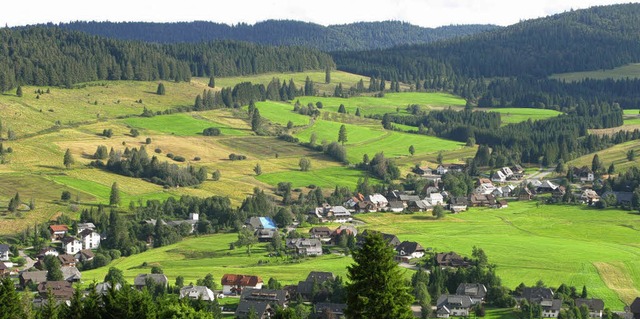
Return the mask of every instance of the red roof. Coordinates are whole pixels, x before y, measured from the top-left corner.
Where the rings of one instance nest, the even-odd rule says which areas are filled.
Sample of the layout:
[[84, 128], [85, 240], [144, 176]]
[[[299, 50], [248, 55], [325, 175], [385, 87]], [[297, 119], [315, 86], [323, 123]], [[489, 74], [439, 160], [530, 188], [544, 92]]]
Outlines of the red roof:
[[253, 287], [260, 283], [263, 283], [263, 281], [260, 277], [256, 276], [242, 275], [229, 274], [225, 274], [221, 279], [222, 285], [235, 286], [251, 286]]
[[67, 232], [69, 230], [67, 225], [50, 225], [50, 229], [55, 232], [60, 232], [64, 231]]

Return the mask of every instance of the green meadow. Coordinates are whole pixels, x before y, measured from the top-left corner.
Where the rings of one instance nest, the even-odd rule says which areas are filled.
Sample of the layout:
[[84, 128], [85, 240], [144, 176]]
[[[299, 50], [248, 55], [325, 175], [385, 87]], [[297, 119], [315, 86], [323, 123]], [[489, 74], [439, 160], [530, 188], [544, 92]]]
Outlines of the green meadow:
[[302, 126], [310, 124], [311, 117], [303, 115], [293, 111], [294, 106], [292, 104], [285, 102], [263, 101], [261, 102], [257, 102], [256, 104], [261, 116], [266, 118], [272, 122], [285, 126], [290, 121], [296, 126]]
[[145, 117], [134, 117], [125, 119], [124, 123], [135, 128], [140, 128], [167, 134], [181, 136], [191, 136], [202, 135], [203, 130], [210, 127], [215, 127], [220, 129], [222, 135], [241, 136], [250, 134], [250, 131], [238, 129], [200, 117], [195, 113], [177, 113], [179, 114], [161, 115], [147, 118]]
[[557, 116], [563, 113], [558, 111], [546, 109], [522, 108], [495, 108], [486, 111], [501, 113], [501, 120], [503, 125], [523, 122], [529, 120], [529, 119], [533, 121], [538, 120], [542, 120]]
[[636, 271], [640, 265], [640, 215], [615, 209], [602, 210], [578, 206], [542, 205], [538, 207], [532, 202], [511, 202], [507, 209], [475, 209], [456, 215], [448, 215], [444, 220], [435, 220], [428, 214], [397, 215], [393, 214], [367, 214], [357, 217], [367, 223], [365, 227], [395, 234], [402, 240], [415, 240], [425, 247], [430, 247], [437, 251], [454, 251], [469, 256], [473, 246], [481, 247], [487, 254], [491, 263], [497, 264], [497, 272], [506, 286], [514, 287], [523, 282], [528, 285], [533, 285], [539, 280], [552, 287], [563, 283], [579, 286], [586, 285], [591, 297], [603, 298], [610, 309], [621, 309], [640, 293], [640, 273]]
[[[331, 167], [315, 169], [305, 172], [295, 169], [271, 173], [267, 173], [256, 177], [259, 181], [272, 185], [276, 185], [280, 182], [291, 182], [294, 188], [306, 187], [311, 184], [326, 189], [332, 189], [336, 186], [348, 187], [355, 190], [358, 180], [366, 176], [366, 172], [352, 168], [341, 166], [335, 167]], [[375, 183], [376, 179], [370, 177], [370, 183]], [[314, 164], [312, 159], [312, 169]]]
[[580, 81], [588, 78], [596, 80], [612, 79], [616, 80], [629, 78], [631, 79], [640, 77], [640, 63], [634, 63], [606, 70], [600, 70], [580, 72], [557, 74], [550, 76], [550, 78], [569, 82], [576, 81]]
[[[625, 171], [631, 167], [636, 167], [640, 165], [640, 143], [637, 141], [629, 141], [624, 143], [615, 145], [609, 148], [593, 153], [582, 156], [568, 162], [567, 165], [578, 167], [586, 166], [591, 167], [592, 161], [595, 154], [597, 154], [602, 163], [608, 168], [611, 163], [613, 163], [617, 174]], [[627, 152], [632, 149], [636, 155], [634, 161], [629, 161], [627, 158]]]

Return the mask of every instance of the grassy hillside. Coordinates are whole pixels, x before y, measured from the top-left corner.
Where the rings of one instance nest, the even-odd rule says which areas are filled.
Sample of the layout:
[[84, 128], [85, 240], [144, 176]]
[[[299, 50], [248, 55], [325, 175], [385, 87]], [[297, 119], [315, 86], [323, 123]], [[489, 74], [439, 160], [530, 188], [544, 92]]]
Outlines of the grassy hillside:
[[[640, 165], [640, 160], [637, 155], [640, 154], [640, 144], [636, 141], [631, 141], [616, 145], [609, 148], [597, 152], [600, 159], [606, 168], [612, 163], [613, 163], [617, 172], [624, 172], [630, 167], [634, 167]], [[586, 166], [591, 167], [593, 157], [596, 153], [592, 153], [580, 157], [568, 162], [567, 165], [579, 167], [586, 165]], [[629, 161], [626, 156], [626, 155], [629, 150], [634, 150], [636, 156], [633, 161]]]
[[486, 111], [496, 112], [501, 114], [502, 125], [514, 123], [518, 123], [523, 122], [529, 120], [529, 119], [533, 121], [546, 119], [560, 115], [563, 113], [553, 110], [545, 109], [523, 108], [495, 108]]
[[611, 69], [580, 72], [565, 73], [552, 75], [550, 78], [568, 82], [576, 81], [580, 81], [588, 78], [598, 80], [611, 79], [616, 80], [630, 78], [628, 79], [640, 78], [640, 63], [633, 63]]

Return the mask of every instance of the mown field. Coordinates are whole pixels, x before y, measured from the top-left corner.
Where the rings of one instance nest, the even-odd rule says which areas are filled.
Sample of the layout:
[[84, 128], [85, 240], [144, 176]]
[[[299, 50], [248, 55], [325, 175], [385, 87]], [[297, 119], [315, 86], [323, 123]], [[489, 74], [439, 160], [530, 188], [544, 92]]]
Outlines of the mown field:
[[546, 109], [522, 108], [493, 108], [486, 111], [501, 113], [501, 120], [503, 125], [523, 122], [529, 120], [529, 119], [533, 121], [546, 119], [560, 115], [562, 113], [558, 111]]
[[[363, 228], [373, 229], [395, 234], [402, 240], [413, 240], [436, 251], [454, 251], [469, 257], [473, 246], [481, 247], [496, 266], [504, 284], [513, 288], [522, 282], [532, 286], [540, 279], [553, 288], [563, 283], [580, 287], [586, 284], [590, 297], [603, 298], [607, 306], [614, 310], [621, 310], [624, 304], [632, 301], [640, 292], [640, 273], [636, 271], [640, 265], [640, 215], [614, 209], [600, 210], [577, 206], [537, 206], [532, 202], [512, 202], [510, 207], [502, 210], [478, 209], [455, 215], [447, 215], [443, 220], [435, 220], [429, 213], [403, 214], [379, 213], [358, 215], [366, 224]], [[179, 275], [183, 275], [188, 283], [211, 272], [218, 281], [224, 273], [252, 274], [262, 276], [264, 280], [273, 277], [286, 284], [303, 280], [310, 270], [331, 271], [344, 277], [346, 271], [345, 267], [352, 262], [351, 258], [332, 254], [304, 260], [299, 263], [288, 263], [276, 257], [269, 257], [262, 244], [255, 247], [250, 257], [243, 248], [229, 249], [229, 244], [237, 239], [236, 234], [218, 234], [187, 239], [176, 244], [114, 261], [112, 265], [123, 270], [127, 279], [131, 281], [138, 273], [148, 272], [153, 265], [160, 265], [172, 282]], [[83, 272], [83, 281], [102, 280], [108, 268]], [[148, 267], [140, 267], [146, 261]]]
[[426, 247], [430, 247], [437, 251], [454, 251], [469, 256], [474, 245], [484, 249], [491, 262], [497, 264], [497, 271], [506, 285], [514, 287], [522, 282], [531, 286], [541, 279], [548, 285], [557, 287], [561, 283], [579, 286], [587, 285], [590, 296], [604, 299], [608, 308], [619, 309], [640, 294], [640, 274], [636, 270], [640, 265], [640, 215], [618, 210], [600, 210], [579, 206], [560, 206], [542, 205], [538, 207], [531, 202], [514, 202], [505, 210], [477, 209], [457, 215], [449, 215], [443, 220], [434, 220], [426, 214], [403, 215], [387, 214], [368, 214], [358, 216], [369, 225], [365, 227], [396, 234], [402, 240], [408, 239], [417, 241]]
[[549, 77], [553, 79], [563, 80], [568, 82], [584, 80], [586, 78], [599, 80], [610, 79], [615, 79], [613, 80], [630, 78], [631, 79], [640, 77], [640, 63], [635, 63], [622, 66], [607, 70], [602, 70], [579, 72], [570, 73], [556, 74]]
[[[613, 163], [617, 173], [626, 171], [629, 167], [637, 167], [640, 163], [640, 158], [637, 157], [640, 155], [640, 143], [637, 141], [629, 141], [624, 143], [615, 145], [609, 148], [593, 153], [585, 155], [568, 162], [567, 165], [570, 165], [578, 167], [586, 166], [591, 167], [592, 161], [595, 154], [597, 154], [602, 163], [608, 168], [611, 163]], [[632, 162], [627, 159], [627, 152], [630, 150], [634, 150], [636, 156]]]

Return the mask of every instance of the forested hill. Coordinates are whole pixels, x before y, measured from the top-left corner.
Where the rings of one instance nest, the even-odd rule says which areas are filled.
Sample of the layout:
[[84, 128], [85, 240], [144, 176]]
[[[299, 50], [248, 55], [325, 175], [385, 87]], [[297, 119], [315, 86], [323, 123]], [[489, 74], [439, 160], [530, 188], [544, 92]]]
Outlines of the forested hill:
[[450, 68], [457, 74], [473, 77], [518, 76], [529, 76], [542, 77], [557, 73], [591, 70], [606, 69], [634, 62], [640, 62], [640, 3], [596, 7], [568, 12], [539, 19], [524, 21], [505, 28], [468, 37], [449, 40], [426, 45], [403, 46], [381, 51], [357, 52], [344, 52], [333, 55], [340, 68], [366, 74], [375, 74], [373, 70], [393, 69], [400, 74], [408, 73], [420, 76], [420, 72], [425, 72], [425, 66], [437, 61]]
[[347, 50], [361, 50], [385, 48], [406, 44], [420, 44], [494, 30], [500, 27], [492, 25], [458, 25], [433, 28], [425, 28], [397, 21], [371, 22], [363, 22], [350, 24], [325, 26], [306, 22], [286, 20], [269, 20], [252, 25], [242, 24], [231, 26], [224, 24], [200, 21], [194, 22], [166, 23], [124, 22], [75, 22], [58, 24], [62, 28], [69, 29], [112, 38], [161, 43], [197, 42], [217, 40], [237, 40], [272, 45], [294, 45], [319, 49], [324, 51]]
[[0, 28], [0, 92], [24, 84], [34, 85], [69, 86], [75, 83], [99, 80], [162, 80], [187, 81], [193, 76], [225, 76], [244, 75], [273, 72], [301, 71], [336, 67], [330, 56], [317, 50], [299, 47], [275, 47], [249, 43], [229, 41], [210, 42], [194, 44], [152, 44], [135, 41], [116, 40], [53, 27], [28, 27], [16, 29]]

